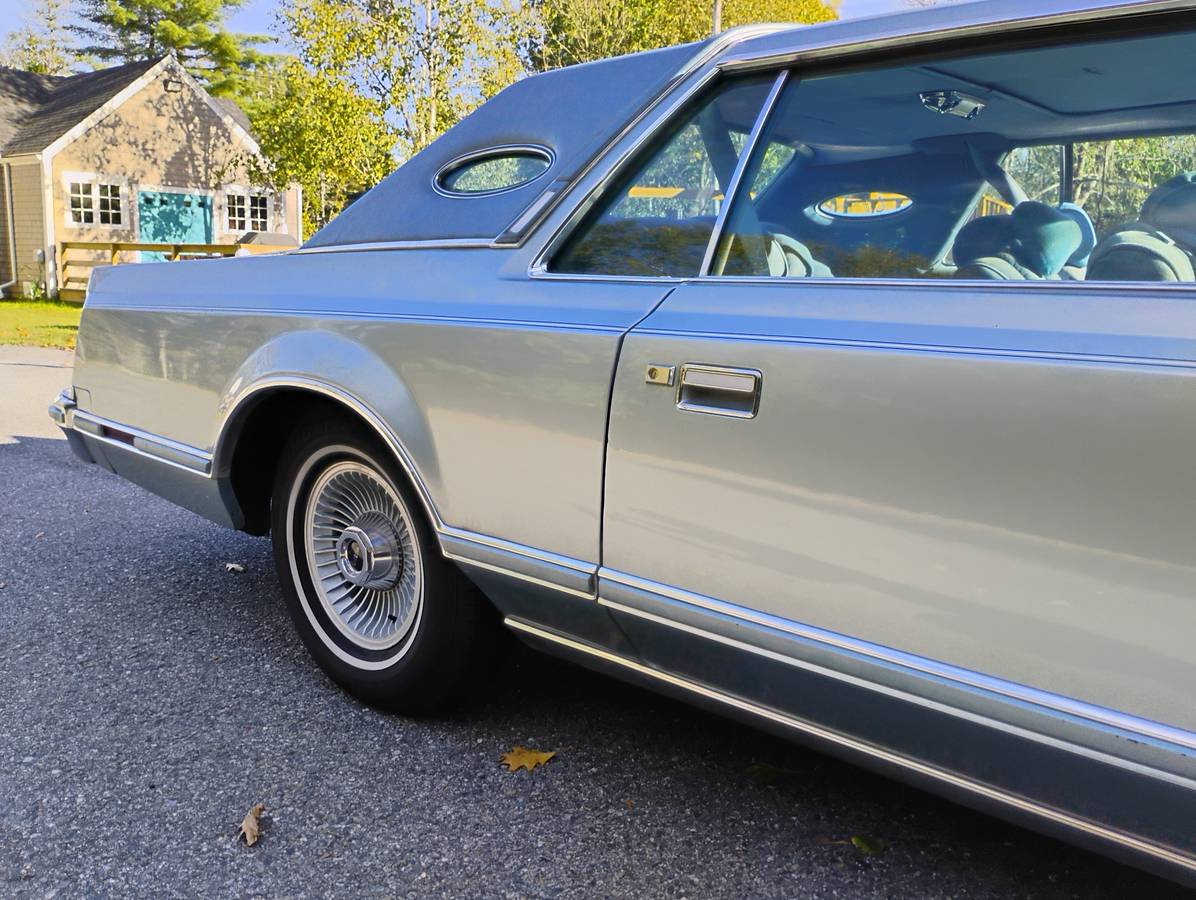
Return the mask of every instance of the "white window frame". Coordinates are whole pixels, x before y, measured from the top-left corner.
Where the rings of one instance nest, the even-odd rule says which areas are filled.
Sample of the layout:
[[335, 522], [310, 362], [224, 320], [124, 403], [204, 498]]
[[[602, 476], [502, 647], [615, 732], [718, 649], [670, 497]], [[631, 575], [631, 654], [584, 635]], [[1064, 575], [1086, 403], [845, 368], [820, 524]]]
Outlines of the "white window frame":
[[[90, 172], [63, 172], [61, 179], [63, 198], [63, 215], [65, 227], [76, 231], [91, 229], [115, 231], [132, 231], [136, 234], [135, 204], [131, 202], [132, 196], [129, 179], [122, 176], [112, 176]], [[100, 202], [99, 185], [117, 186], [119, 193], [121, 222], [118, 224], [102, 223], [100, 219]], [[90, 192], [93, 221], [89, 223], [85, 222], [75, 222], [72, 215], [71, 188], [73, 184], [85, 185]]]
[[[277, 196], [275, 192], [264, 188], [233, 184], [229, 184], [222, 187], [219, 213], [221, 230], [224, 235], [238, 237], [253, 233], [276, 233], [283, 225], [282, 221], [277, 209]], [[245, 229], [232, 228], [229, 217], [230, 196], [243, 196], [245, 200]], [[262, 229], [252, 228], [251, 205], [250, 197], [264, 197], [266, 204], [266, 227]]]

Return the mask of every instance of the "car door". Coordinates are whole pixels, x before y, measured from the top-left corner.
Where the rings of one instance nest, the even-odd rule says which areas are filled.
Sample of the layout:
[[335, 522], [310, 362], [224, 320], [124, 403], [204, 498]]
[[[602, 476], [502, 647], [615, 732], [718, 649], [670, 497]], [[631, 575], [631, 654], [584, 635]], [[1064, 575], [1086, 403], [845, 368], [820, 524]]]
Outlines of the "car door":
[[[625, 338], [614, 384], [608, 443], [600, 596], [651, 664], [785, 709], [799, 699], [721, 653], [729, 646], [790, 664], [857, 673], [860, 658], [909, 674], [902, 688], [930, 697], [943, 683], [981, 688], [992, 695], [1190, 745], [1196, 719], [1187, 691], [1196, 678], [1188, 637], [1196, 630], [1192, 454], [1196, 447], [1196, 297], [1192, 286], [1039, 281], [992, 283], [948, 279], [929, 264], [941, 257], [915, 242], [931, 234], [949, 242], [953, 229], [933, 223], [952, 208], [952, 184], [978, 195], [966, 119], [947, 123], [910, 103], [914, 125], [889, 118], [876, 150], [859, 133], [891, 89], [918, 92], [951, 81], [940, 69], [902, 67], [792, 80], [742, 177], [744, 187], [707, 262], [723, 268], [679, 286]], [[905, 197], [886, 223], [837, 220], [816, 202], [852, 190]], [[795, 159], [787, 223], [769, 224], [787, 213], [758, 175], [772, 140], [804, 145]], [[855, 277], [784, 278], [746, 258], [777, 254], [777, 246]], [[999, 59], [989, 65], [993, 79], [1005, 70]]]

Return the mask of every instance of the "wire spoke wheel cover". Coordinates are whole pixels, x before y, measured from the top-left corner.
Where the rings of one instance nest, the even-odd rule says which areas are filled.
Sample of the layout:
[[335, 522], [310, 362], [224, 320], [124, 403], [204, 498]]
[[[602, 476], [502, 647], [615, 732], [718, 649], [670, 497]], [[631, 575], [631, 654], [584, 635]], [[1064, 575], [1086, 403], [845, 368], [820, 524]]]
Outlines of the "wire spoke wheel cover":
[[423, 589], [421, 564], [407, 509], [385, 477], [359, 460], [340, 460], [326, 467], [312, 483], [304, 508], [303, 531], [307, 564], [314, 590], [328, 620], [353, 644], [367, 651], [385, 651], [400, 643], [411, 629], [419, 612]]

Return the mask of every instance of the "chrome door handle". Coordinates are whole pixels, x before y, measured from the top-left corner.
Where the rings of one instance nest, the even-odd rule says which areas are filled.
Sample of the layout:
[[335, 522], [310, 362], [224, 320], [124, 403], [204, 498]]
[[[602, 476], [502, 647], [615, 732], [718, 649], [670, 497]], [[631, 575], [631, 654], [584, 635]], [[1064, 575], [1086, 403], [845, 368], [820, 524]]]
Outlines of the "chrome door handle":
[[692, 412], [741, 418], [754, 418], [758, 411], [763, 374], [758, 370], [687, 363], [681, 366], [676, 404], [679, 409]]

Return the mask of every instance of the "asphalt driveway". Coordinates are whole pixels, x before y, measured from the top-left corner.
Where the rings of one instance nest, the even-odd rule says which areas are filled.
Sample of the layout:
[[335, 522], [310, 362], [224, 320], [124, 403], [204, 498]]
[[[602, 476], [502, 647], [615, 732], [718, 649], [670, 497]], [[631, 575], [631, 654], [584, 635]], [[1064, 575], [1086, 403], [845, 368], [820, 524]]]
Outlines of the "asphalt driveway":
[[[73, 458], [44, 415], [47, 402], [69, 378], [69, 354], [0, 347], [0, 896], [117, 896], [806, 897], [1169, 897], [1181, 892], [1166, 883], [727, 721], [519, 649], [510, 653], [470, 707], [447, 719], [414, 721], [374, 712], [345, 696], [310, 663], [285, 617], [266, 541], [225, 531]], [[517, 743], [559, 753], [534, 773], [502, 771], [497, 757]], [[263, 837], [250, 849], [234, 840], [242, 815], [259, 800], [266, 805]], [[883, 851], [869, 856], [851, 844], [857, 836]], [[224, 571], [228, 561], [245, 565], [242, 575]]]

